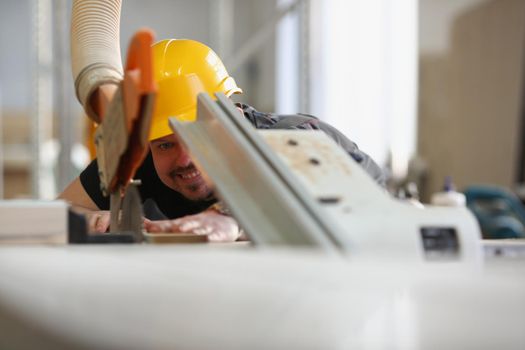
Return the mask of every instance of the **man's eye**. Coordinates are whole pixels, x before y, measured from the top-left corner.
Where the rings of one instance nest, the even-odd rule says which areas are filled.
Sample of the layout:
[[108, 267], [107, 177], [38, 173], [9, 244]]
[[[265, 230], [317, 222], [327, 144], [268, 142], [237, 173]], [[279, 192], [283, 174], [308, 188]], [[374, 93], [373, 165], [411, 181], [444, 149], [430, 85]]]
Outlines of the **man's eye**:
[[163, 151], [166, 150], [170, 149], [174, 147], [174, 143], [170, 142], [164, 142], [166, 143], [162, 143], [158, 145], [158, 148]]

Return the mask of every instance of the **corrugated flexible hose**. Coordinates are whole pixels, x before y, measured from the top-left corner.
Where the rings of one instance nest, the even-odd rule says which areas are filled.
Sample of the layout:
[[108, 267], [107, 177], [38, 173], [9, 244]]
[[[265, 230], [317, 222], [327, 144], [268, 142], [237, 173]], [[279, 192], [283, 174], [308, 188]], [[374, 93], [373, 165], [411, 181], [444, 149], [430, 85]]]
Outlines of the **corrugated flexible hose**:
[[73, 76], [75, 83], [76, 95], [89, 117], [95, 120], [99, 118], [91, 107], [89, 101], [92, 94], [103, 84], [117, 84], [123, 79], [123, 71], [120, 50], [120, 41], [119, 36], [121, 5], [121, 0], [73, 0], [71, 31], [71, 53]]

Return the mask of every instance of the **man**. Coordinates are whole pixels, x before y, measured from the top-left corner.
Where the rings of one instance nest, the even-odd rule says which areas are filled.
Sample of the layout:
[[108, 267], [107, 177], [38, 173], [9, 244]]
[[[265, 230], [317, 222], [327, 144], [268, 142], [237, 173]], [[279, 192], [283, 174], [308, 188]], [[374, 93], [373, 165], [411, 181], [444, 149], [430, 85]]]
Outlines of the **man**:
[[[207, 92], [212, 96], [219, 91], [229, 97], [242, 91], [228, 74], [219, 57], [209, 48], [201, 43], [190, 40], [163, 40], [153, 46], [155, 80], [158, 85], [158, 93], [153, 115], [149, 138], [150, 142], [150, 152], [134, 177], [141, 180], [139, 191], [145, 206], [145, 229], [150, 232], [181, 232], [208, 235], [209, 241], [234, 241], [243, 238], [236, 221], [221, 210], [216, 204], [212, 188], [204, 176], [196, 167], [184, 146], [168, 126], [168, 117], [174, 117], [184, 121], [191, 121], [196, 119], [196, 101], [198, 93]], [[364, 169], [382, 185], [385, 183], [382, 172], [372, 159], [358, 149], [356, 145], [331, 126], [307, 115], [284, 116], [259, 112], [246, 104], [237, 104], [239, 110], [257, 129], [287, 128], [321, 130], [328, 134], [356, 160], [362, 165]], [[105, 232], [109, 225], [109, 199], [103, 196], [100, 190], [97, 163], [93, 161], [59, 196], [87, 214], [90, 231]]]

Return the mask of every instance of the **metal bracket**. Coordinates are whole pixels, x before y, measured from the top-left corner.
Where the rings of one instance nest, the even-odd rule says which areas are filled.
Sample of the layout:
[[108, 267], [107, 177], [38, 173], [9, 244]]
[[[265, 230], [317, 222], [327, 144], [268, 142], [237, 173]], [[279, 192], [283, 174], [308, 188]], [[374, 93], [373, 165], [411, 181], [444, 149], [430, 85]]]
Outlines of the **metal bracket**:
[[465, 208], [414, 207], [391, 198], [348, 154], [323, 132], [292, 130], [256, 130], [242, 115], [228, 98], [222, 94], [217, 94], [217, 102], [204, 93], [198, 96], [198, 119], [194, 122], [182, 123], [171, 117], [170, 124], [190, 150], [197, 163], [215, 183], [218, 196], [225, 202], [255, 244], [317, 247], [325, 250], [364, 255], [397, 256], [415, 261], [428, 260], [466, 260], [477, 263], [481, 257], [479, 228], [473, 215]]
[[141, 183], [132, 181], [125, 191], [123, 197], [120, 192], [122, 191], [118, 190], [112, 193], [110, 199], [110, 218], [111, 216], [110, 229], [110, 233], [132, 233], [135, 242], [143, 242], [142, 227], [142, 207], [140, 195], [136, 187]]

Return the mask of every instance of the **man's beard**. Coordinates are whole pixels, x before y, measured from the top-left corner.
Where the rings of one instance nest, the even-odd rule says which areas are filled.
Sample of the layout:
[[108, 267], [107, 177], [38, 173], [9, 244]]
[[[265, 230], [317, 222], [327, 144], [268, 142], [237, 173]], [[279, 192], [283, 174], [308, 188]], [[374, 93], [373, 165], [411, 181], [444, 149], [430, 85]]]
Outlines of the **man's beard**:
[[191, 193], [198, 193], [202, 188], [202, 186], [206, 186], [208, 192], [202, 196], [198, 198], [194, 198], [194, 200], [203, 200], [205, 201], [214, 199], [214, 193], [212, 189], [208, 187], [208, 186], [203, 178], [201, 172], [193, 163], [188, 166], [176, 168], [169, 173], [169, 176], [173, 179], [175, 183], [179, 183], [180, 177], [179, 179], [179, 174], [184, 173], [188, 173], [198, 171], [202, 181], [205, 183], [198, 183], [186, 185], [182, 184], [180, 185], [184, 187], [180, 189], [179, 192], [182, 190], [187, 191]]
[[[193, 184], [186, 187], [185, 188], [191, 192], [195, 193], [199, 191], [199, 190], [202, 185]], [[212, 199], [214, 196], [213, 190], [208, 188], [209, 187], [205, 186], [209, 189], [208, 194], [202, 199], [205, 200]]]

